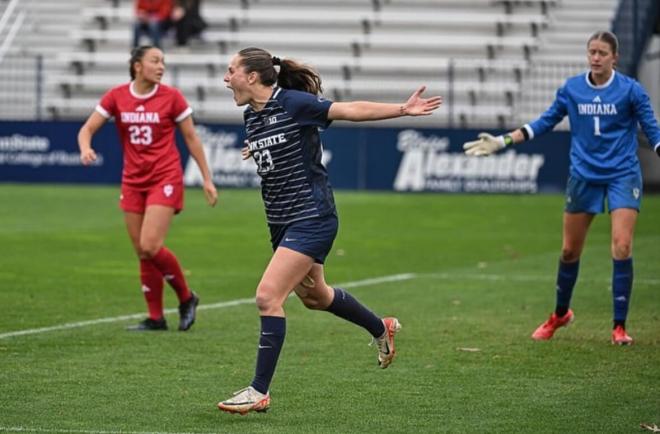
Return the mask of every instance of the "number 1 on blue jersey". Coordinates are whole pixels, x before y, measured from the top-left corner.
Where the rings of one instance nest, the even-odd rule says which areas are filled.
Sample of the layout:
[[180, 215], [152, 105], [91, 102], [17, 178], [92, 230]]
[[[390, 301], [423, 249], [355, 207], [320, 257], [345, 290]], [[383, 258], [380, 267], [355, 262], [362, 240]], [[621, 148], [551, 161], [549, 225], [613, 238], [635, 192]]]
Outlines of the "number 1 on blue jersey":
[[599, 136], [601, 135], [600, 128], [600, 120], [599, 116], [594, 116], [594, 134], [595, 136]]

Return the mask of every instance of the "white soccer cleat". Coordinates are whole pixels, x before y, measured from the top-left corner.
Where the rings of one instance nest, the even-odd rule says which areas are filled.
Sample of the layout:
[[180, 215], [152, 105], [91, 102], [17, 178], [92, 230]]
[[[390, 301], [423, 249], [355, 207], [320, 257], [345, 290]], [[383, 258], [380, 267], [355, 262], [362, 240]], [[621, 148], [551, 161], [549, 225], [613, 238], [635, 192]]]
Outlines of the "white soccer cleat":
[[391, 363], [395, 355], [394, 335], [402, 328], [397, 318], [391, 317], [382, 318], [383, 323], [385, 327], [385, 331], [381, 337], [373, 339], [378, 347], [378, 360], [379, 366], [383, 369], [387, 368]]
[[270, 397], [269, 393], [263, 394], [258, 391], [251, 386], [250, 386], [234, 393], [232, 397], [224, 401], [218, 403], [217, 405], [220, 410], [231, 413], [237, 413], [244, 415], [251, 411], [262, 412], [266, 412], [270, 406]]

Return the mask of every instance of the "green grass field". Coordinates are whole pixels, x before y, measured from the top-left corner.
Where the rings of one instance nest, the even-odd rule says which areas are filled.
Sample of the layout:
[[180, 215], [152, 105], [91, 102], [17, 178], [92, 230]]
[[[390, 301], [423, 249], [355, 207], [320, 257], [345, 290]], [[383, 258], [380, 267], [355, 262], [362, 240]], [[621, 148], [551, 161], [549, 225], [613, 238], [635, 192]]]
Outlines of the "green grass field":
[[[388, 370], [379, 370], [368, 333], [327, 313], [307, 311], [295, 298], [287, 301], [288, 336], [271, 389], [273, 403], [269, 413], [240, 416], [220, 413], [214, 405], [249, 383], [253, 374], [259, 322], [255, 306], [248, 301], [272, 252], [258, 190], [223, 190], [218, 208], [206, 208], [200, 190], [188, 190], [185, 210], [174, 222], [167, 244], [178, 256], [203, 304], [191, 332], [129, 333], [123, 329], [138, 320], [119, 318], [146, 311], [137, 278], [138, 268], [117, 205], [118, 187], [24, 186], [2, 184], [0, 190], [0, 432], [85, 433], [211, 433], [568, 432], [639, 433], [641, 423], [660, 425], [660, 230], [660, 196], [645, 196], [635, 238], [635, 284], [627, 329], [636, 340], [632, 347], [614, 347], [609, 343], [611, 323], [609, 218], [599, 215], [590, 232], [573, 301], [577, 321], [548, 342], [533, 342], [528, 336], [554, 307], [554, 283], [561, 238], [562, 196], [489, 196], [376, 194], [337, 192], [341, 231], [326, 264], [328, 282], [342, 284], [379, 314], [398, 316], [403, 326], [397, 341], [398, 357]], [[175, 294], [166, 288], [166, 307], [176, 308]], [[176, 329], [177, 314], [169, 314], [170, 329]], [[235, 305], [220, 304], [243, 299]]]

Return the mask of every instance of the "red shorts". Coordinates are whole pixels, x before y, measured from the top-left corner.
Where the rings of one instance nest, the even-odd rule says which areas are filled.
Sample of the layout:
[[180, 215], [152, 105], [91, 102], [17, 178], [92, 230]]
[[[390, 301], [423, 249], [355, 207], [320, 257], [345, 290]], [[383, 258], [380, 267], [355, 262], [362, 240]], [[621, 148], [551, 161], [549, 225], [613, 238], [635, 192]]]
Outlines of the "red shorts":
[[149, 205], [161, 205], [173, 208], [177, 214], [183, 209], [184, 197], [184, 187], [182, 182], [164, 182], [148, 188], [139, 188], [128, 186], [124, 184], [121, 185], [120, 207], [123, 211], [128, 212], [143, 214]]

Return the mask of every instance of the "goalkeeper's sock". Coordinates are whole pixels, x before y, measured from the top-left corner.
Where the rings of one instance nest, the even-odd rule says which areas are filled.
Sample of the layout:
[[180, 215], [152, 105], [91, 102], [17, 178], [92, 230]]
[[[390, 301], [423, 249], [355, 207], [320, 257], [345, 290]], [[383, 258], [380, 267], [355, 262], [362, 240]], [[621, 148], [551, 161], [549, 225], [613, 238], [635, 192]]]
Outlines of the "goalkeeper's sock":
[[192, 295], [185, 280], [181, 267], [175, 255], [170, 250], [163, 246], [151, 260], [160, 271], [168, 283], [175, 291], [180, 304], [184, 303], [189, 300]]
[[613, 301], [613, 317], [614, 321], [626, 321], [632, 287], [633, 279], [633, 262], [632, 258], [621, 260], [613, 259], [612, 293]]
[[271, 382], [285, 337], [286, 331], [286, 319], [283, 317], [267, 316], [261, 316], [261, 329], [256, 362], [255, 376], [252, 382], [251, 386], [262, 394], [268, 393], [269, 386]]
[[151, 260], [145, 259], [140, 259], [140, 278], [142, 286], [142, 290], [147, 304], [150, 318], [156, 320], [163, 318], [163, 277], [161, 273]]
[[579, 260], [572, 263], [567, 263], [560, 260], [557, 276], [556, 287], [556, 304], [555, 313], [558, 317], [562, 317], [567, 313], [569, 308], [573, 290], [577, 279], [579, 268]]
[[613, 323], [613, 328], [614, 330], [617, 326], [621, 326], [625, 331], [625, 325], [626, 321], [624, 320], [614, 320]]
[[333, 300], [326, 310], [344, 319], [354, 323], [364, 328], [375, 338], [382, 336], [385, 331], [385, 327], [381, 319], [357, 300], [351, 294], [344, 290], [339, 288], [335, 288]]

